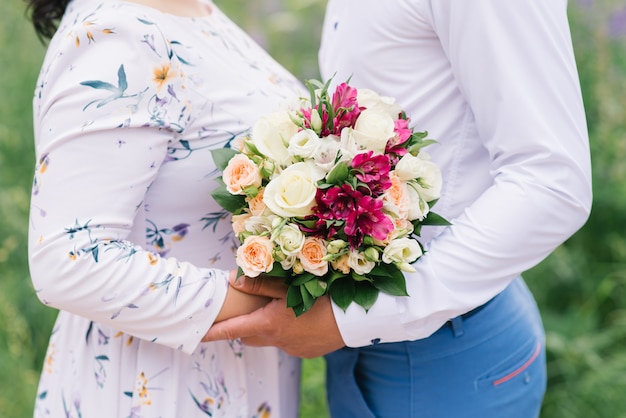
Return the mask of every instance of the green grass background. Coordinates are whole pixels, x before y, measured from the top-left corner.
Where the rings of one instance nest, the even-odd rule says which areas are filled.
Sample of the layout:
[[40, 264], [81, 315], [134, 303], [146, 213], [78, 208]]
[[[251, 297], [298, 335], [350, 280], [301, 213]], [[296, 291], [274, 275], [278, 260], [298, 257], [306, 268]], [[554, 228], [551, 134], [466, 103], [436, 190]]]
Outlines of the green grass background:
[[[569, 12], [588, 118], [594, 173], [594, 205], [590, 220], [578, 233], [543, 262], [525, 275], [538, 300], [548, 334], [547, 343], [549, 382], [541, 418], [626, 418], [626, 246], [626, 41], [626, 7], [623, 0], [578, 0], [570, 2]], [[33, 88], [44, 51], [27, 21], [22, 0], [1, 0], [0, 8], [0, 418], [19, 418], [31, 416], [37, 381], [55, 311], [42, 306], [34, 295], [28, 275], [26, 251], [27, 216], [34, 157], [32, 139], [31, 101]], [[300, 78], [318, 77], [316, 47], [325, 2], [316, 0], [216, 0], [218, 5], [244, 27], [282, 63]], [[325, 418], [324, 363], [320, 358], [304, 361], [301, 418]]]

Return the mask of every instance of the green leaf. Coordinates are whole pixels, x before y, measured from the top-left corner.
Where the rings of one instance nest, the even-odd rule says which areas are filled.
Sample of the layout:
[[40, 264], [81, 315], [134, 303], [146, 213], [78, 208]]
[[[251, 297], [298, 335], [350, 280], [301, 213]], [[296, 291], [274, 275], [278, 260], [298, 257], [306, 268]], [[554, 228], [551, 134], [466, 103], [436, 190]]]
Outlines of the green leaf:
[[388, 277], [374, 276], [372, 284], [381, 291], [393, 296], [408, 296], [404, 274], [395, 266], [390, 264], [387, 265]]
[[304, 286], [312, 296], [316, 298], [324, 295], [328, 287], [327, 283], [319, 279], [314, 279], [316, 280], [311, 280], [305, 283]]
[[214, 189], [211, 193], [211, 195], [221, 207], [231, 213], [235, 213], [241, 210], [246, 204], [244, 195], [234, 195], [230, 193], [222, 183], [218, 188]]
[[315, 302], [316, 298], [313, 297], [308, 291], [305, 286], [299, 286], [303, 302], [303, 304], [304, 312], [308, 311], [313, 305]]
[[434, 226], [445, 226], [452, 225], [451, 222], [450, 222], [440, 215], [434, 212], [428, 212], [427, 216], [421, 221], [422, 226], [423, 225]]
[[355, 293], [355, 286], [353, 281], [349, 278], [335, 280], [332, 284], [329, 289], [329, 293], [332, 299], [338, 307], [345, 311], [354, 299]]
[[277, 262], [275, 262], [272, 269], [268, 274], [267, 272], [267, 276], [283, 278], [287, 278], [290, 277], [290, 273], [282, 268], [281, 264]]
[[301, 294], [301, 292], [299, 286], [289, 286], [287, 293], [286, 302], [288, 307], [294, 307], [298, 305], [302, 304], [303, 300]]
[[326, 182], [330, 184], [337, 185], [341, 184], [348, 178], [349, 172], [349, 168], [345, 162], [340, 162], [333, 167], [326, 177]]
[[218, 149], [211, 150], [212, 157], [216, 166], [220, 171], [224, 171], [227, 166], [230, 159], [240, 152], [230, 148], [220, 148]]
[[291, 284], [291, 285], [295, 286], [299, 286], [304, 284], [309, 281], [317, 277], [310, 273], [302, 273], [295, 278]]
[[360, 282], [355, 284], [355, 293], [354, 300], [356, 303], [364, 308], [366, 312], [372, 307], [378, 298], [379, 290], [374, 287], [374, 286], [367, 282]]

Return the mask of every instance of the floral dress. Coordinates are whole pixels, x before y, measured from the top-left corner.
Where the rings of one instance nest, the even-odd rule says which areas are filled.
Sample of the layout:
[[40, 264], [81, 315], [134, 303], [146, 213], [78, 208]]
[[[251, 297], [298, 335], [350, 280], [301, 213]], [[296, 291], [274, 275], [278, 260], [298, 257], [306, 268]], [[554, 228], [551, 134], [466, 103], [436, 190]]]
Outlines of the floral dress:
[[239, 341], [208, 343], [199, 342], [221, 308], [227, 289], [227, 272], [235, 266], [233, 252], [238, 243], [231, 230], [229, 217], [210, 196], [218, 175], [210, 150], [231, 145], [231, 141], [247, 134], [256, 119], [302, 89], [301, 85], [212, 4], [210, 17], [188, 18], [166, 14], [145, 6], [117, 0], [73, 0], [48, 51], [35, 92], [34, 110], [37, 163], [32, 196], [29, 252], [32, 281], [40, 301], [60, 310], [46, 354], [35, 406], [36, 417], [297, 417], [299, 362], [276, 349], [243, 347]]

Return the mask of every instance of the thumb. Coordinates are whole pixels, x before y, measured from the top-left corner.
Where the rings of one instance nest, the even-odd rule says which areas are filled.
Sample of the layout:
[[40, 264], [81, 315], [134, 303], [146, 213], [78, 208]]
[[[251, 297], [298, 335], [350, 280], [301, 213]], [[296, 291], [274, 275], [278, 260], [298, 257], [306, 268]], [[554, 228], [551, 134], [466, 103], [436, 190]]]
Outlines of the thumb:
[[253, 278], [243, 275], [235, 278], [231, 275], [229, 279], [231, 286], [244, 293], [268, 297], [276, 299], [281, 298], [285, 298], [286, 296], [288, 286], [284, 283], [284, 279], [266, 276], [261, 276]]

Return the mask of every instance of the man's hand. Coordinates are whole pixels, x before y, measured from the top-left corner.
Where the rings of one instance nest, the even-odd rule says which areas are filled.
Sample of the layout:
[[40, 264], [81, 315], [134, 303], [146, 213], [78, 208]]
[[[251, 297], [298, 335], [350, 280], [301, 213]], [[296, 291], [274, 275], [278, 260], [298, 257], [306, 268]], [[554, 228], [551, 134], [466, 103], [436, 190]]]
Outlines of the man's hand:
[[264, 278], [260, 279], [241, 277], [230, 282], [238, 291], [275, 298], [268, 305], [251, 313], [213, 324], [202, 341], [210, 341], [240, 338], [244, 344], [254, 346], [276, 346], [291, 355], [306, 358], [317, 357], [338, 349], [345, 345], [342, 339], [334, 317], [330, 300], [327, 296], [318, 299], [310, 310], [300, 316], [296, 317], [291, 308], [286, 308], [286, 288], [281, 279]]

